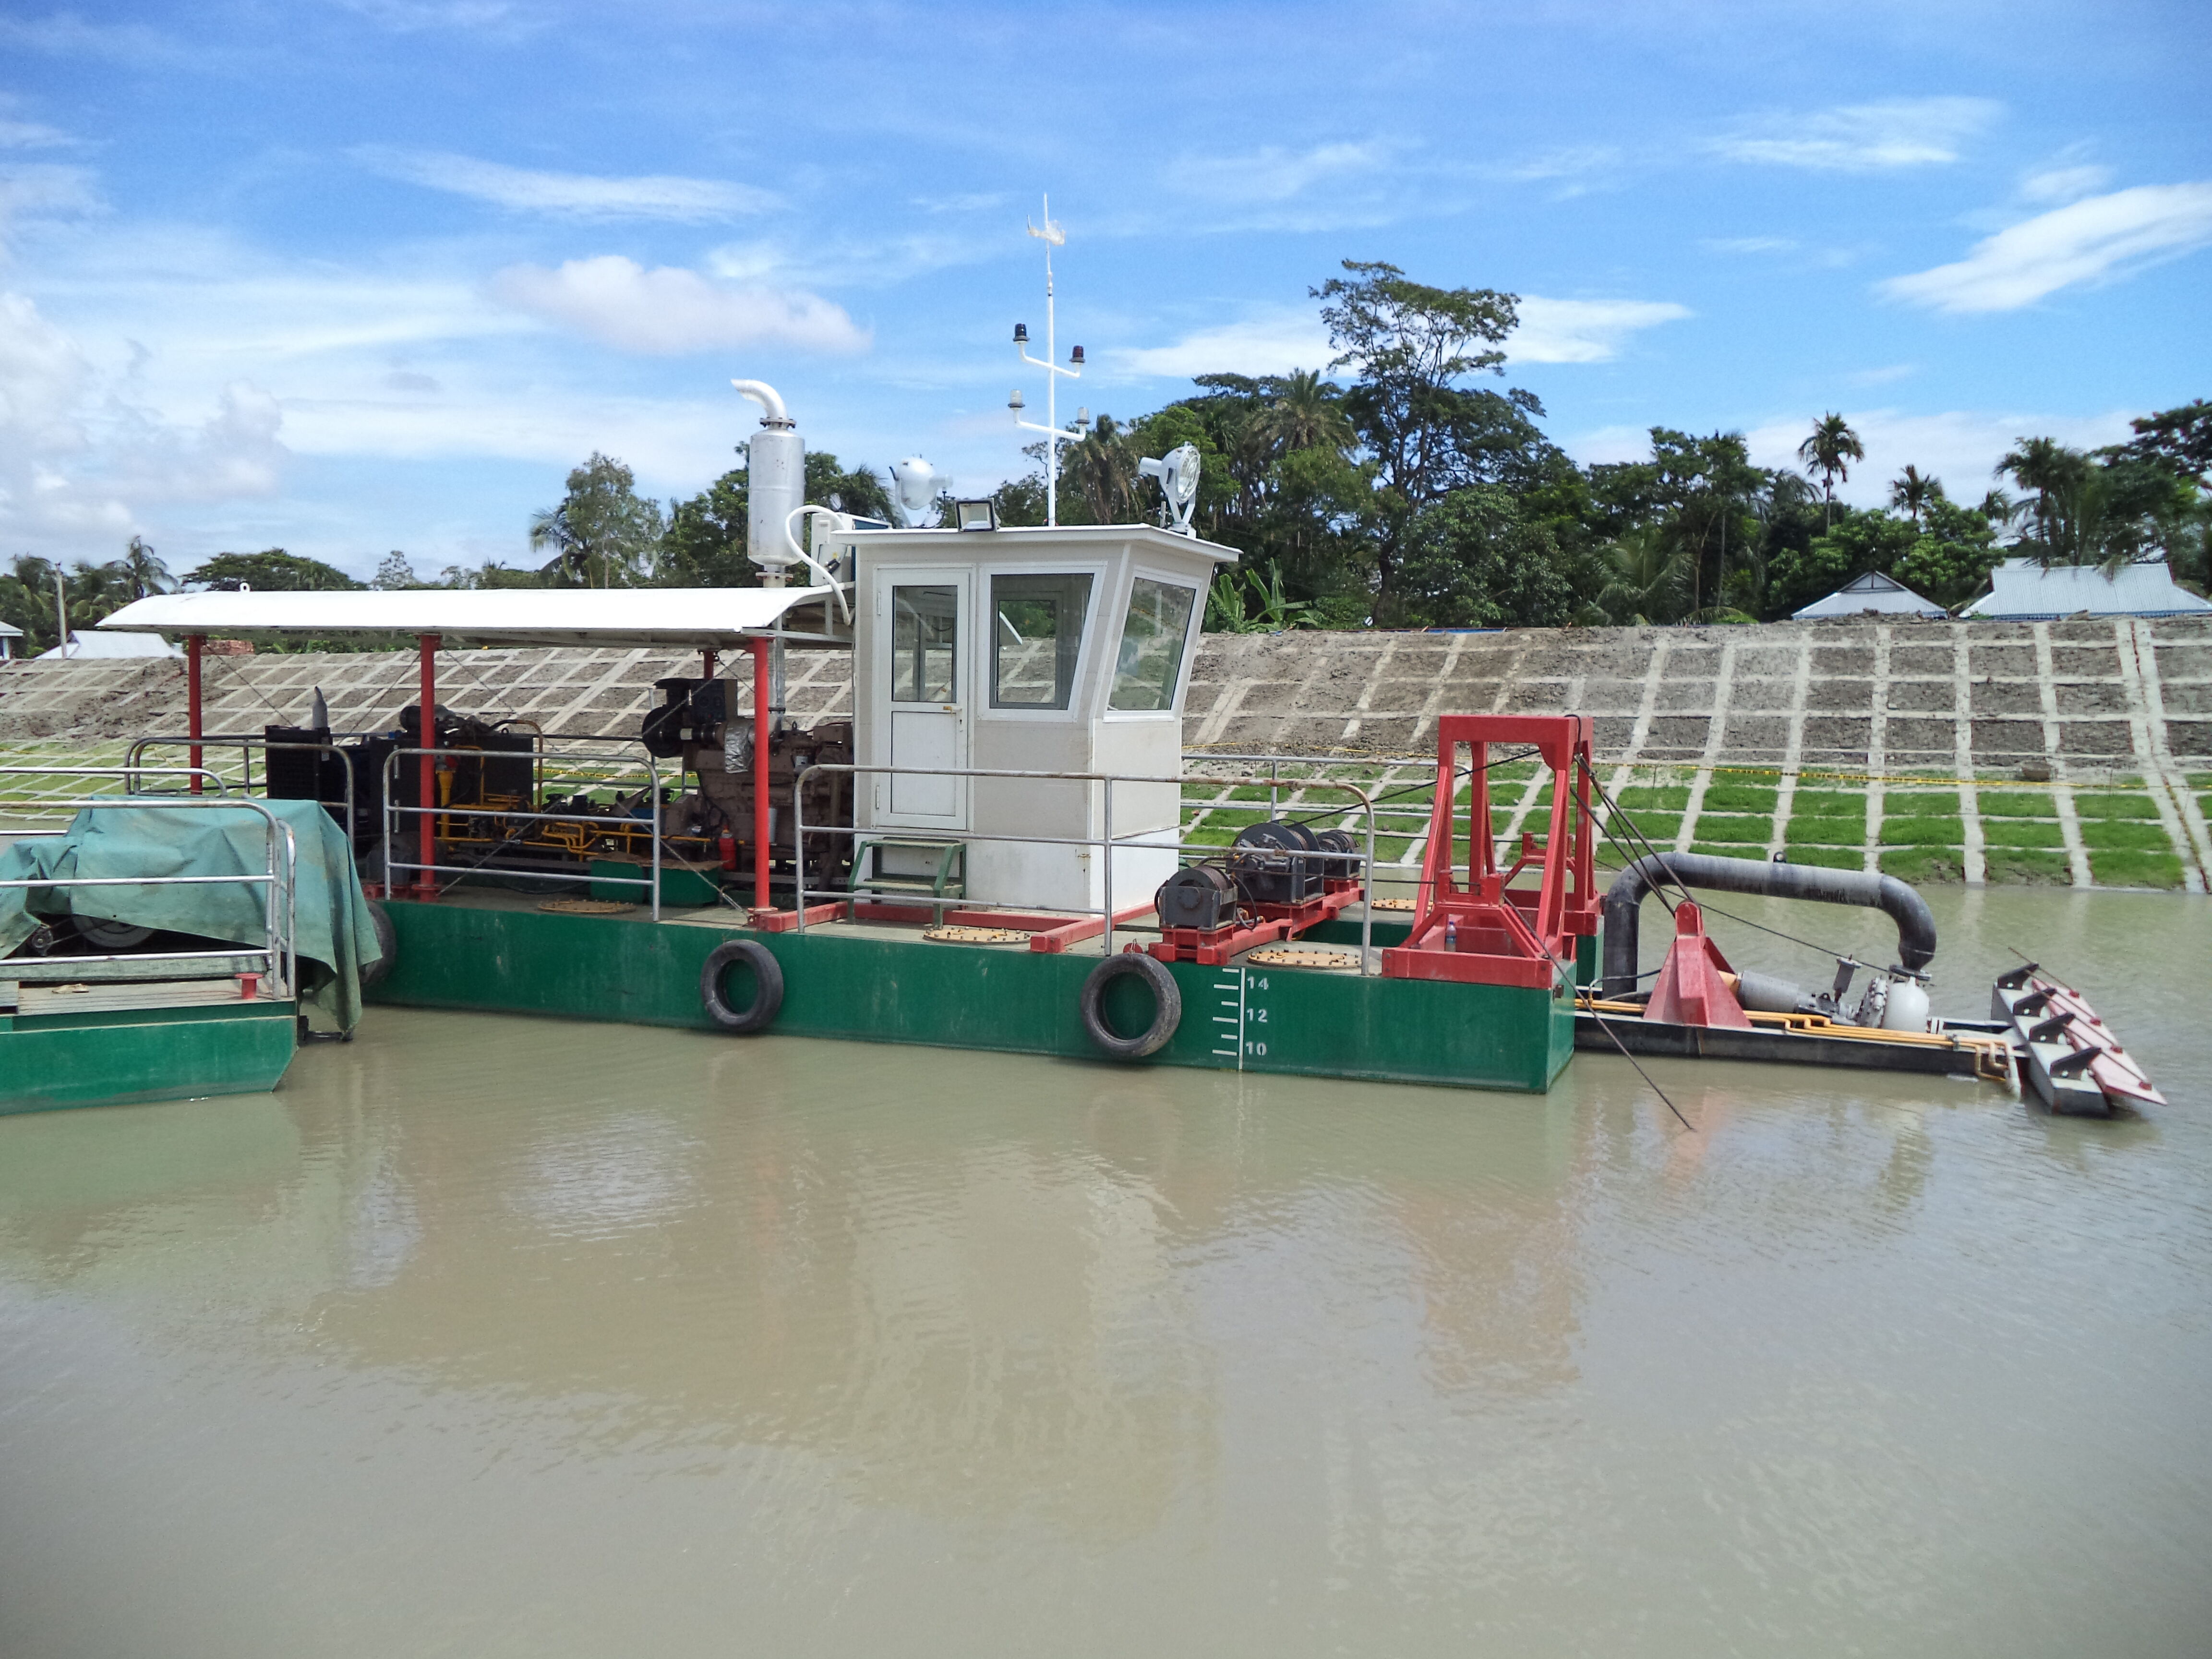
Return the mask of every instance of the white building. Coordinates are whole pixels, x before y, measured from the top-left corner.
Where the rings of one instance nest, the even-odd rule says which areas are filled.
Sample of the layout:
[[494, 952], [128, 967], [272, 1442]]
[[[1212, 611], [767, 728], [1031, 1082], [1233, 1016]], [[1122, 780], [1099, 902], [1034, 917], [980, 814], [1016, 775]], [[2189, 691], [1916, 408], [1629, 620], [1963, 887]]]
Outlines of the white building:
[[1793, 620], [1808, 621], [1854, 617], [1869, 612], [1887, 615], [1912, 615], [1939, 619], [1948, 615], [1945, 608], [1909, 589], [1886, 574], [1870, 571], [1855, 578], [1838, 590], [1793, 613]]
[[155, 634], [81, 632], [72, 629], [65, 649], [58, 647], [40, 653], [36, 660], [66, 659], [179, 658], [184, 653]]
[[2212, 604], [2178, 586], [2164, 561], [2131, 564], [2109, 576], [2094, 566], [2062, 566], [2045, 568], [2031, 558], [2008, 559], [1992, 574], [1992, 592], [1963, 608], [1961, 617], [2017, 621], [2055, 620], [2080, 615], [2149, 617], [2212, 613]]

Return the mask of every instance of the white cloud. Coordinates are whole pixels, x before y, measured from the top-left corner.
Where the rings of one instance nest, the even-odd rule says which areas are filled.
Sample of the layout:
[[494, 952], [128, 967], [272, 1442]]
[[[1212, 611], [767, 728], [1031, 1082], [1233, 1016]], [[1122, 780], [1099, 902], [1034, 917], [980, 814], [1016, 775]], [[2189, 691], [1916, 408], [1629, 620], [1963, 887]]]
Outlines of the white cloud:
[[21, 220], [88, 214], [99, 211], [103, 205], [89, 171], [76, 167], [42, 163], [0, 167], [0, 235]]
[[1807, 114], [1777, 113], [1750, 119], [1707, 145], [1715, 153], [1732, 161], [1839, 172], [1863, 172], [1953, 163], [1964, 143], [1990, 126], [2002, 112], [2002, 106], [1990, 100], [1968, 97], [1932, 97], [1838, 106]]
[[709, 222], [767, 211], [781, 204], [773, 192], [734, 182], [665, 175], [614, 177], [524, 169], [465, 156], [369, 147], [354, 151], [356, 160], [387, 176], [484, 202], [512, 210], [586, 220], [637, 219], [688, 223]]
[[1113, 353], [1115, 364], [1138, 374], [1182, 380], [1209, 372], [1255, 375], [1285, 373], [1294, 368], [1323, 369], [1334, 355], [1325, 330], [1310, 310], [1280, 310], [1193, 333], [1169, 345]]
[[2034, 204], [2064, 204], [2090, 195], [2111, 181], [2112, 169], [2094, 164], [2048, 168], [2029, 174], [2022, 179], [2019, 194], [2023, 200]]
[[1749, 237], [1709, 239], [1701, 240], [1700, 246], [1711, 252], [1746, 256], [1795, 251], [1799, 246], [1797, 241], [1789, 238], [1753, 236]]
[[1664, 323], [1688, 319], [1692, 313], [1675, 302], [1559, 300], [1524, 295], [1516, 307], [1521, 324], [1505, 343], [1509, 359], [1517, 362], [1582, 363], [1606, 361], [1616, 356], [1626, 338], [1634, 332]]
[[[1170, 344], [1115, 353], [1116, 365], [1135, 374], [1177, 379], [1212, 372], [1257, 375], [1324, 368], [1334, 355], [1318, 317], [1310, 311], [1282, 307], [1235, 323], [1199, 331]], [[1628, 336], [1640, 330], [1692, 315], [1687, 308], [1672, 302], [1565, 300], [1527, 295], [1518, 304], [1520, 325], [1506, 342], [1509, 359], [1516, 362], [1581, 363], [1605, 361], [1615, 356]]]
[[1294, 151], [1271, 145], [1245, 155], [1231, 156], [1185, 156], [1171, 166], [1169, 183], [1182, 194], [1226, 203], [1282, 202], [1302, 194], [1316, 184], [1370, 175], [1380, 170], [1389, 160], [1389, 147], [1380, 143], [1338, 142]]
[[76, 343], [21, 295], [0, 293], [0, 536], [52, 557], [109, 557], [139, 522], [136, 507], [147, 502], [200, 502], [268, 495], [276, 490], [287, 453], [276, 436], [284, 419], [274, 397], [243, 380], [226, 387], [212, 416], [196, 424], [175, 422], [136, 398], [129, 381], [102, 378]]
[[[2050, 435], [2069, 446], [2091, 449], [2129, 436], [2128, 413], [2117, 411], [2086, 416], [1950, 411], [1921, 416], [1879, 408], [1846, 411], [1846, 418], [1863, 442], [1867, 453], [1837, 485], [1838, 499], [1865, 507], [1887, 504], [1889, 483], [1909, 463], [1942, 480], [1954, 500], [1974, 501], [1996, 483], [1992, 472], [1996, 461], [2025, 435]], [[1650, 434], [1644, 428], [1614, 424], [1563, 439], [1562, 447], [1581, 465], [1616, 464], [1649, 459]], [[1763, 422], [1744, 433], [1752, 460], [1759, 466], [1803, 473], [1796, 449], [1811, 430], [1810, 414]]]
[[[1850, 479], [1837, 485], [1838, 498], [1862, 506], [1886, 505], [1889, 483], [1909, 463], [1942, 480], [1954, 500], [1977, 501], [1995, 483], [1992, 468], [2022, 436], [2048, 435], [2076, 447], [2094, 447], [2125, 440], [2130, 435], [2129, 413], [2118, 411], [2085, 416], [1953, 411], [1922, 415], [1879, 409], [1846, 411], [1846, 418], [1866, 446], [1866, 459], [1851, 465]], [[1753, 460], [1758, 465], [1802, 471], [1796, 451], [1811, 428], [1812, 416], [1763, 423], [1745, 434]]]
[[1978, 244], [1965, 260], [1882, 282], [1878, 290], [1889, 297], [1954, 314], [2018, 309], [2069, 285], [2115, 280], [2148, 263], [2180, 254], [2212, 242], [2212, 181], [2140, 187], [2077, 201], [2008, 228]]
[[1498, 168], [1498, 176], [1516, 181], [1534, 182], [1578, 178], [1620, 167], [1624, 158], [1619, 148], [1601, 143], [1560, 147]]
[[1919, 365], [1907, 363], [1884, 366], [1854, 372], [1846, 376], [1848, 382], [1856, 386], [1873, 386], [1888, 384], [1909, 378], [1919, 372]]
[[47, 149], [70, 146], [73, 142], [66, 133], [40, 123], [0, 118], [0, 149]]
[[609, 255], [566, 262], [555, 270], [526, 264], [507, 268], [495, 277], [491, 291], [496, 300], [619, 349], [652, 355], [678, 355], [730, 346], [775, 343], [828, 351], [864, 350], [870, 340], [841, 307], [803, 290], [723, 287], [688, 269], [663, 267], [647, 270], [625, 257]]

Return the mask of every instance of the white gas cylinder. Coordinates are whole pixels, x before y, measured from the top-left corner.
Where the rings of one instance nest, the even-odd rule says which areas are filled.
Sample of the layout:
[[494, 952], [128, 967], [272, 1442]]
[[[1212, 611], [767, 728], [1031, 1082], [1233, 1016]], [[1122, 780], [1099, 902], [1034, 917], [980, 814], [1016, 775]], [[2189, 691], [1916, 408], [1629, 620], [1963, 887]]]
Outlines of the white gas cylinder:
[[1925, 988], [1917, 980], [1897, 979], [1891, 982], [1881, 1024], [1883, 1029], [1902, 1031], [1925, 1032], [1929, 1028], [1929, 997]]

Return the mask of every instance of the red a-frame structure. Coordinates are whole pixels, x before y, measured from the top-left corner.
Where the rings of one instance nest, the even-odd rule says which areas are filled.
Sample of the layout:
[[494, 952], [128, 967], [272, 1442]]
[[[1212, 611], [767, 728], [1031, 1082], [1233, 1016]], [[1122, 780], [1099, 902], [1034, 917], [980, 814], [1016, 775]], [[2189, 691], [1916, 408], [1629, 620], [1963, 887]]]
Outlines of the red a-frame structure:
[[[1421, 883], [1419, 918], [1403, 945], [1382, 952], [1384, 977], [1434, 979], [1535, 988], [1553, 988], [1562, 970], [1571, 985], [1577, 939], [1597, 932], [1600, 900], [1594, 881], [1590, 783], [1593, 723], [1589, 716], [1452, 715], [1439, 720], [1437, 779]], [[1553, 773], [1548, 823], [1542, 835], [1524, 834], [1517, 861], [1500, 869], [1492, 829], [1488, 776], [1493, 745], [1534, 753]], [[1466, 834], [1460, 836], [1453, 807], [1462, 776], [1469, 780]], [[1516, 879], [1532, 869], [1540, 872], [1536, 884], [1515, 886]]]

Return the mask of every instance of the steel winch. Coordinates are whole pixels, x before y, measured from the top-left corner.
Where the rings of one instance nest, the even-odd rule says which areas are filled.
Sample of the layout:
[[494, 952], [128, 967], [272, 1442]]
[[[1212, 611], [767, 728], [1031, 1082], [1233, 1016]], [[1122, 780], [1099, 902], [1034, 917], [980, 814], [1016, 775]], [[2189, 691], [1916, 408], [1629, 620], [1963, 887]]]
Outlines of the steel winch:
[[1361, 857], [1354, 836], [1340, 829], [1316, 830], [1303, 822], [1277, 818], [1241, 829], [1226, 854], [1180, 869], [1158, 888], [1155, 903], [1163, 928], [1212, 934], [1258, 919], [1276, 919], [1331, 894], [1358, 886]]

